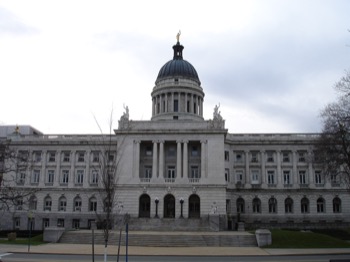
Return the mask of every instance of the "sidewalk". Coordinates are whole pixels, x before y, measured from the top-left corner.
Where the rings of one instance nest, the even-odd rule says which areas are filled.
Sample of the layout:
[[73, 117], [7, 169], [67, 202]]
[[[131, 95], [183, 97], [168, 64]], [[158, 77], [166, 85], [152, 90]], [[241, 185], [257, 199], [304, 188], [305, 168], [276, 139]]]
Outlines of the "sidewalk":
[[[275, 249], [252, 247], [169, 247], [148, 247], [130, 246], [128, 249], [128, 255], [140, 255], [144, 256], [151, 255], [162, 255], [177, 256], [181, 255], [186, 256], [258, 256], [281, 255], [290, 255], [333, 254], [350, 254], [350, 248], [336, 249]], [[85, 244], [62, 244], [58, 243], [52, 244], [51, 243], [37, 246], [30, 246], [30, 252], [34, 253], [69, 254], [92, 254], [92, 246]], [[12, 245], [0, 244], [0, 253], [28, 253], [28, 246], [24, 245]], [[116, 255], [118, 248], [116, 245], [108, 245], [108, 255]], [[104, 245], [95, 245], [95, 254], [104, 254]], [[125, 255], [125, 246], [121, 246], [120, 251], [121, 255]]]

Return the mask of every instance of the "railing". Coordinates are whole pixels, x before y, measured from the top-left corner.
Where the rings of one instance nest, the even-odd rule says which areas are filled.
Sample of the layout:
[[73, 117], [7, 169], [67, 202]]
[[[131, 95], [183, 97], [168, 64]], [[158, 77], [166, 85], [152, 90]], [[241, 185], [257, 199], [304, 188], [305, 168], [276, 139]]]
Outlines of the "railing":
[[165, 178], [165, 183], [175, 183], [175, 178]]
[[150, 183], [150, 180], [152, 179], [148, 178], [140, 178], [140, 182], [143, 183]]
[[189, 178], [189, 183], [199, 183], [200, 182], [200, 178]]

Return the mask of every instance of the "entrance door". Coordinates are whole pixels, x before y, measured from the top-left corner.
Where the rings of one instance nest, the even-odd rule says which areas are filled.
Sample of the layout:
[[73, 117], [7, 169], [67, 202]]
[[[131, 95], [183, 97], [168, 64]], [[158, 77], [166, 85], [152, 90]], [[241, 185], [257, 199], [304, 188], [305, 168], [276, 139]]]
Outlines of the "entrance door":
[[200, 216], [200, 199], [198, 195], [191, 195], [189, 199], [189, 218], [199, 218]]
[[139, 217], [144, 218], [150, 218], [150, 197], [146, 194], [142, 194], [139, 201]]
[[168, 195], [165, 196], [164, 201], [164, 218], [174, 218], [175, 216], [175, 199], [173, 195], [168, 194]]

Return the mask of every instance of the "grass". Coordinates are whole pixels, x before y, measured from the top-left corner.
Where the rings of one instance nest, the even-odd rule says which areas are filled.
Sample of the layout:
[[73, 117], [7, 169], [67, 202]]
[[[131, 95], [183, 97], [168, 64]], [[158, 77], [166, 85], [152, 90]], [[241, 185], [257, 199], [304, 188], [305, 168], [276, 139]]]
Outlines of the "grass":
[[265, 247], [272, 248], [350, 248], [350, 243], [334, 236], [335, 234], [332, 236], [325, 234], [321, 231], [316, 232], [306, 231], [296, 231], [286, 230], [274, 229], [271, 230], [272, 236], [272, 245], [270, 245]]
[[[16, 240], [10, 241], [6, 239], [0, 239], [0, 244], [19, 244], [28, 245], [28, 238], [17, 238]], [[43, 234], [32, 237], [31, 238], [30, 244], [33, 245], [39, 245], [44, 243], [43, 240]]]

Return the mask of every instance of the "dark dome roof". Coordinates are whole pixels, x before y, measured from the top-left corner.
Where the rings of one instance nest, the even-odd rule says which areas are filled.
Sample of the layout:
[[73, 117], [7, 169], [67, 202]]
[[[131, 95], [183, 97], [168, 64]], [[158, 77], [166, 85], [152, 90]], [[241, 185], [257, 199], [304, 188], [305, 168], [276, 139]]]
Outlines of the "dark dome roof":
[[178, 42], [177, 43], [177, 44], [173, 46], [174, 52], [174, 56], [173, 60], [168, 61], [165, 65], [163, 65], [159, 72], [158, 76], [156, 80], [156, 84], [161, 80], [169, 78], [180, 77], [188, 78], [192, 80], [197, 82], [200, 86], [200, 81], [197, 73], [194, 67], [188, 62], [182, 58], [182, 51], [184, 47]]

